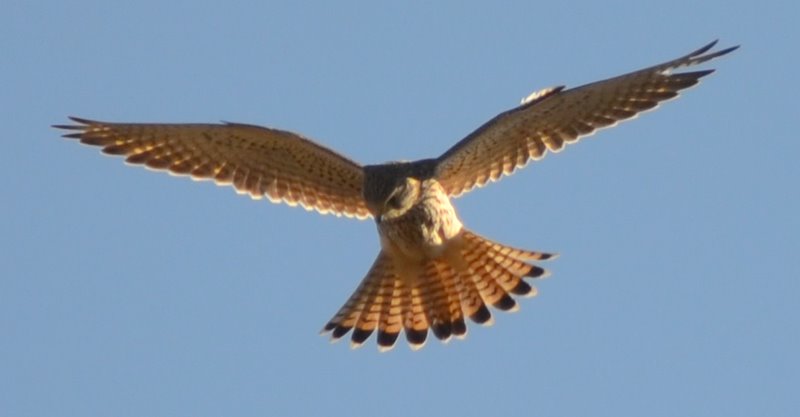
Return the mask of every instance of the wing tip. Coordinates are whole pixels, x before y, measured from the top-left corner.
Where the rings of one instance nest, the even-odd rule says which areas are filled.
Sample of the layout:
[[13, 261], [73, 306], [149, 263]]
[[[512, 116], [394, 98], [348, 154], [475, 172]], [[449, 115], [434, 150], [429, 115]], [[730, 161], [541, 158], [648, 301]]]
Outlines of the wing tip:
[[[714, 40], [700, 48], [694, 51], [687, 55], [687, 57], [692, 58], [700, 57], [704, 54], [709, 51], [719, 43], [719, 39], [714, 39]], [[710, 54], [713, 57], [721, 56], [729, 53], [739, 48], [742, 45], [735, 45]]]
[[722, 56], [730, 53], [740, 48], [741, 45], [736, 45], [729, 47], [725, 48], [721, 50], [703, 55], [706, 52], [717, 43], [716, 39], [714, 42], [708, 45], [708, 48], [700, 48], [703, 50], [700, 52], [691, 56], [696, 59], [701, 59], [698, 63], [702, 62]]
[[94, 120], [82, 118], [74, 116], [67, 116], [68, 119], [83, 126], [73, 125], [59, 124], [51, 125], [52, 127], [62, 129], [80, 129], [86, 126], [94, 124], [99, 124], [100, 122]]
[[687, 57], [695, 57], [703, 54], [711, 49], [718, 43], [719, 39], [718, 38], [713, 40], [707, 44], [696, 50], [687, 55], [689, 56]]
[[70, 139], [82, 139], [84, 135], [84, 133], [83, 132], [79, 132], [77, 133], [66, 133], [61, 135], [62, 137]]
[[66, 117], [77, 124], [54, 124], [50, 126], [53, 128], [68, 131], [78, 131], [74, 133], [65, 133], [60, 136], [71, 139], [83, 139], [84, 135], [90, 126], [100, 124], [100, 122], [88, 119], [81, 118], [74, 116], [68, 116]]
[[[672, 65], [667, 65], [662, 69], [669, 70], [681, 67], [697, 65], [725, 55], [739, 49], [740, 45], [736, 45], [722, 49], [718, 51], [710, 52], [713, 47], [717, 45], [719, 39], [717, 39], [683, 57], [671, 62]], [[704, 76], [709, 74], [714, 71], [712, 69], [711, 72], [705, 73], [699, 76]]]

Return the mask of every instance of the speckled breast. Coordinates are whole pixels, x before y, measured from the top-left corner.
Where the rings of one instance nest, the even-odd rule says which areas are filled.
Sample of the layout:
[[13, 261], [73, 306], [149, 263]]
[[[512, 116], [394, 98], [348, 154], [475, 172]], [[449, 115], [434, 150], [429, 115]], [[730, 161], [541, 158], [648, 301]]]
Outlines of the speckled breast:
[[429, 259], [439, 256], [442, 252], [446, 243], [461, 231], [462, 225], [448, 197], [439, 183], [432, 178], [422, 183], [422, 193], [418, 202], [403, 215], [396, 218], [382, 221], [377, 225], [383, 249], [393, 254], [412, 259]]

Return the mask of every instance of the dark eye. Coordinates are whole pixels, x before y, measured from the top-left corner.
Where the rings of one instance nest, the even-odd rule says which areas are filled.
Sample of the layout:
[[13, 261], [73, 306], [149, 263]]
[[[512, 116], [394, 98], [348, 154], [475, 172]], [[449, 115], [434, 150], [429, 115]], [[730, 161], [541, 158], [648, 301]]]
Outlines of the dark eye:
[[387, 205], [392, 208], [397, 209], [402, 207], [402, 200], [400, 195], [399, 194], [395, 194], [387, 201]]

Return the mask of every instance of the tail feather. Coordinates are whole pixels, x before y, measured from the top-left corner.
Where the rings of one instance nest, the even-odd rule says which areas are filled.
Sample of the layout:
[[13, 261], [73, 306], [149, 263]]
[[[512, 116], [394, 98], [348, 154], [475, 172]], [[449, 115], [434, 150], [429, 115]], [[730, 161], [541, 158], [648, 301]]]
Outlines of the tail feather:
[[502, 266], [503, 257], [486, 249], [491, 247], [481, 238], [465, 230], [463, 234], [464, 246], [462, 253], [468, 267], [462, 270], [465, 279], [473, 280], [483, 301], [503, 311], [515, 310], [518, 306], [512, 297], [508, 294], [507, 290], [516, 287], [516, 281], [522, 279]]
[[514, 311], [518, 305], [512, 296], [533, 296], [537, 291], [524, 278], [538, 278], [547, 275], [544, 269], [528, 262], [552, 259], [556, 255], [513, 248], [486, 239], [467, 230], [463, 230], [442, 256], [411, 265], [405, 264], [382, 251], [362, 282], [351, 297], [323, 329], [323, 333], [331, 332], [333, 340], [340, 339], [352, 330], [351, 345], [358, 348], [377, 329], [377, 345], [381, 351], [392, 349], [402, 329], [412, 349], [419, 349], [426, 343], [429, 328], [435, 337], [445, 342], [453, 336], [463, 338], [467, 332], [465, 317], [469, 317], [473, 322], [488, 325], [493, 322], [487, 304], [504, 311]]
[[435, 262], [428, 262], [424, 271], [424, 274], [419, 284], [420, 293], [424, 300], [425, 312], [427, 320], [431, 329], [436, 337], [441, 340], [448, 340], [451, 334], [451, 327], [449, 307], [447, 304], [447, 293], [443, 282], [443, 278], [440, 274]]
[[460, 300], [461, 308], [464, 315], [477, 324], [488, 325], [493, 324], [491, 315], [480, 294], [475, 281], [471, 279], [469, 275], [458, 272], [455, 274], [457, 281], [458, 296]]
[[437, 273], [441, 278], [444, 286], [446, 299], [446, 317], [449, 317], [450, 331], [450, 335], [460, 338], [466, 337], [466, 325], [464, 321], [464, 314], [461, 303], [460, 292], [458, 287], [459, 277], [452, 267], [446, 263], [441, 261], [434, 262], [436, 267]]
[[464, 315], [458, 288], [458, 282], [461, 278], [451, 266], [442, 260], [433, 260], [428, 263], [420, 283], [421, 289], [426, 298], [426, 315], [432, 331], [436, 337], [444, 342], [449, 341], [452, 336], [463, 337], [466, 333], [466, 326], [464, 322]]
[[477, 261], [483, 264], [473, 266], [480, 272], [485, 272], [492, 278], [506, 291], [515, 295], [530, 296], [535, 294], [535, 289], [529, 284], [522, 279], [526, 277], [538, 277], [544, 273], [544, 269], [504, 255], [492, 250], [488, 250]]
[[419, 288], [412, 287], [409, 298], [405, 302], [406, 308], [404, 314], [404, 329], [407, 341], [412, 350], [417, 350], [423, 347], [426, 341], [429, 326], [427, 318], [425, 314], [425, 308], [422, 294]]
[[378, 274], [378, 281], [375, 285], [368, 289], [365, 305], [360, 314], [352, 333], [351, 340], [351, 346], [356, 347], [361, 346], [366, 339], [373, 333], [378, 326], [379, 321], [384, 299], [388, 299], [390, 293], [387, 287], [391, 285], [390, 272], [383, 268], [376, 271]]
[[[506, 266], [507, 262], [501, 262], [491, 256], [481, 259], [484, 263], [482, 266], [483, 272], [487, 273], [507, 292], [518, 295], [525, 295], [532, 287], [522, 280], [523, 273], [520, 269]], [[481, 264], [474, 267], [480, 268]]]
[[[336, 341], [346, 334], [358, 324], [365, 309], [372, 308], [374, 303], [371, 303], [379, 290], [384, 279], [391, 274], [391, 259], [382, 252], [375, 261], [368, 274], [345, 304], [329, 322], [323, 328], [322, 333], [332, 332], [332, 340]], [[359, 329], [359, 332], [354, 332], [354, 342], [363, 337], [363, 342], [371, 333], [371, 331], [365, 335], [362, 333], [367, 329]], [[359, 333], [357, 337], [355, 333]]]
[[496, 277], [505, 290], [515, 295], [530, 297], [535, 296], [537, 292], [536, 288], [527, 283], [523, 278], [539, 278], [547, 276], [547, 272], [544, 268], [525, 262], [531, 260], [548, 260], [556, 258], [556, 254], [528, 251], [501, 245], [467, 231], [465, 235], [467, 240], [477, 242], [486, 249], [489, 256], [487, 260], [487, 267], [494, 267], [506, 272]]
[[403, 301], [405, 297], [406, 287], [401, 280], [395, 279], [390, 283], [392, 284], [390, 296], [383, 298], [382, 303], [377, 341], [380, 351], [390, 350], [394, 345], [403, 327]]
[[498, 243], [485, 238], [465, 229], [463, 231], [463, 237], [470, 241], [475, 242], [500, 255], [523, 261], [541, 261], [553, 259], [557, 257], [557, 254], [525, 250], [504, 245]]
[[477, 247], [473, 246], [468, 246], [464, 253], [464, 257], [467, 262], [467, 268], [461, 271], [463, 279], [473, 281], [480, 295], [482, 301], [502, 310], [508, 310], [512, 309], [517, 305], [514, 301], [503, 288], [499, 285], [496, 277], [492, 276], [489, 270], [491, 259], [487, 257], [485, 252], [479, 252]]

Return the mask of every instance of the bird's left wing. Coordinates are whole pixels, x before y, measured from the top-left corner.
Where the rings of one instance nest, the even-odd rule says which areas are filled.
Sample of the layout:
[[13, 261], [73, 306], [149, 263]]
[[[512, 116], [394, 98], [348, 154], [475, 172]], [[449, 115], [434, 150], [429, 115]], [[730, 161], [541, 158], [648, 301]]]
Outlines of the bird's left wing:
[[143, 124], [109, 123], [76, 118], [72, 118], [76, 125], [57, 125], [53, 127], [74, 131], [63, 135], [86, 144], [102, 147], [103, 153], [126, 156], [127, 162], [198, 179], [208, 179], [222, 185], [231, 185], [240, 193], [250, 194], [254, 198], [268, 197], [273, 202], [284, 202], [320, 212], [359, 218], [370, 217], [362, 196], [363, 170], [360, 165], [333, 151], [315, 143], [295, 133], [245, 124]]
[[683, 57], [617, 77], [566, 90], [561, 87], [549, 88], [533, 94], [524, 100], [520, 106], [500, 114], [460, 141], [436, 160], [435, 176], [450, 196], [456, 196], [512, 173], [532, 160], [541, 159], [547, 151], [558, 152], [566, 145], [605, 127], [610, 127], [643, 111], [655, 108], [660, 102], [676, 97], [679, 91], [697, 84], [700, 78], [709, 74], [714, 70], [677, 73], [671, 73], [676, 69], [702, 63], [735, 50], [738, 46], [710, 53], [706, 53], [717, 43], [715, 41]]

